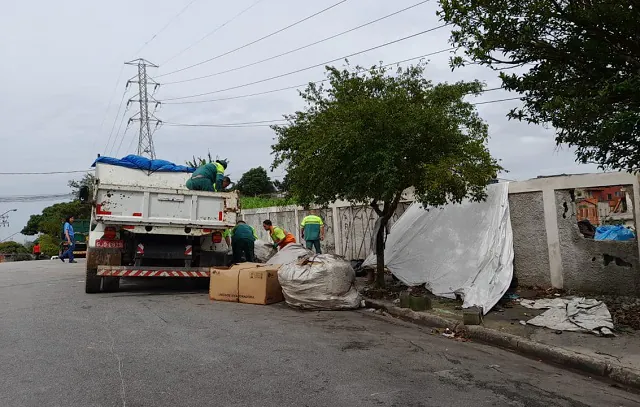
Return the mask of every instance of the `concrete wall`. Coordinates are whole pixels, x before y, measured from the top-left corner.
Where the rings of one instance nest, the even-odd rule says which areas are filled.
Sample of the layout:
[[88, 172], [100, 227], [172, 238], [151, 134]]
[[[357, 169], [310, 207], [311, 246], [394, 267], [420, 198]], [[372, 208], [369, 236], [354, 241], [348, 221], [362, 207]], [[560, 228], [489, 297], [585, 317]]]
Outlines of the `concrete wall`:
[[[580, 234], [577, 223], [573, 191], [578, 188], [621, 185], [627, 186], [633, 202], [640, 202], [638, 180], [636, 176], [626, 173], [604, 173], [542, 178], [509, 184], [509, 199], [514, 238], [514, 271], [520, 285], [562, 288], [587, 293], [603, 293], [625, 295], [640, 295], [640, 248], [638, 240], [626, 242], [610, 241], [597, 241], [585, 238]], [[639, 205], [633, 204], [634, 219], [640, 219]]]
[[[583, 292], [640, 295], [640, 243], [636, 240], [629, 242], [599, 242], [585, 238], [579, 233], [572, 193], [573, 189], [603, 186], [627, 185], [631, 196], [634, 218], [640, 220], [638, 177], [627, 173], [604, 173], [541, 178], [509, 184], [509, 200], [511, 221], [514, 237], [514, 271], [520, 285], [571, 289]], [[377, 215], [367, 206], [353, 206], [346, 202], [337, 202], [320, 211], [326, 225], [326, 237], [322, 245], [324, 251], [344, 255], [348, 260], [363, 259], [370, 253], [371, 235]], [[256, 228], [263, 240], [270, 240], [262, 228], [262, 220], [270, 219], [276, 224], [295, 234], [300, 243], [299, 224], [307, 213], [300, 207], [246, 209], [241, 213], [246, 222]], [[409, 191], [390, 222], [395, 222], [412, 202], [412, 195]]]
[[529, 192], [509, 195], [510, 215], [513, 233], [514, 245], [514, 272], [518, 278], [518, 284], [526, 286], [551, 286], [549, 260], [547, 244], [547, 237], [544, 219], [544, 205], [542, 192]]
[[[336, 202], [328, 207], [318, 210], [325, 223], [325, 240], [321, 242], [322, 252], [339, 254], [350, 260], [365, 259], [370, 251], [372, 232], [377, 216], [371, 207], [363, 205], [351, 205], [346, 202]], [[269, 237], [262, 227], [262, 223], [265, 219], [269, 219], [275, 224], [294, 234], [298, 242], [302, 242], [300, 235], [300, 222], [309, 213], [301, 207], [288, 206], [280, 208], [276, 207], [245, 210], [241, 211], [244, 221], [255, 228], [262, 240], [269, 241]], [[388, 226], [393, 224], [411, 204], [411, 200], [401, 201]]]

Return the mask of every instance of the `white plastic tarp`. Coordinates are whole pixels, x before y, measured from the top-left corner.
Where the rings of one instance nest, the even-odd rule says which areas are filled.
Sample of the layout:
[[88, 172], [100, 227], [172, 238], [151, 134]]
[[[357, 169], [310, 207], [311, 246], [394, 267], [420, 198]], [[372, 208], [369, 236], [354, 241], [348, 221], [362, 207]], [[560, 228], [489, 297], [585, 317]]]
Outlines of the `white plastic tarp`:
[[613, 335], [612, 329], [614, 329], [613, 320], [606, 304], [595, 299], [589, 299], [581, 297], [572, 297], [570, 298], [562, 298], [531, 300], [522, 300], [521, 304], [525, 307], [532, 309], [547, 309], [544, 313], [525, 322], [530, 325], [549, 328], [554, 330], [580, 332], [589, 332], [600, 335], [608, 336]]
[[[424, 285], [435, 295], [453, 299], [457, 293], [464, 299], [463, 307], [479, 306], [486, 313], [500, 300], [511, 284], [513, 272], [513, 237], [510, 219], [508, 197], [508, 182], [488, 185], [486, 202], [464, 201], [460, 204], [450, 204], [442, 208], [432, 208], [426, 211], [418, 202], [411, 205], [392, 227], [386, 243], [385, 254], [385, 265], [399, 280], [410, 286]], [[376, 265], [376, 255], [372, 252], [364, 263], [363, 267]]]

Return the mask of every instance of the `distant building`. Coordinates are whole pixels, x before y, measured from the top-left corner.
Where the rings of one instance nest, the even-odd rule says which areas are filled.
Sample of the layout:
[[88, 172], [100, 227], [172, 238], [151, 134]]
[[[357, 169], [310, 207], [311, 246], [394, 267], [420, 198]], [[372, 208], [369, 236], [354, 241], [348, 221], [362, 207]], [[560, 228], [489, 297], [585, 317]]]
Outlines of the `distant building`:
[[596, 226], [604, 224], [621, 224], [634, 227], [633, 206], [631, 199], [624, 186], [610, 186], [608, 187], [602, 187], [579, 189], [575, 191], [576, 201], [576, 216], [578, 221], [586, 219], [591, 223]]

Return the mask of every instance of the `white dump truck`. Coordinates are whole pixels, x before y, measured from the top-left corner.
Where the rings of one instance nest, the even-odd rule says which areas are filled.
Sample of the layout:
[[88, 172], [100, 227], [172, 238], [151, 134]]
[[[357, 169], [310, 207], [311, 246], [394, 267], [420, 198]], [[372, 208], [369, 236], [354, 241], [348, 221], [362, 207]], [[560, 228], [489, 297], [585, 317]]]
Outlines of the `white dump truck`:
[[186, 190], [185, 183], [190, 176], [188, 172], [154, 172], [98, 162], [95, 169], [95, 183], [93, 187], [93, 197], [88, 197], [88, 189], [84, 189], [85, 199], [91, 201], [93, 207], [87, 252], [86, 281], [85, 292], [90, 293], [118, 291], [121, 278], [186, 278], [209, 279], [209, 267], [228, 264], [227, 247], [222, 233], [235, 225], [238, 212], [238, 196], [236, 192], [224, 192], [220, 193]]

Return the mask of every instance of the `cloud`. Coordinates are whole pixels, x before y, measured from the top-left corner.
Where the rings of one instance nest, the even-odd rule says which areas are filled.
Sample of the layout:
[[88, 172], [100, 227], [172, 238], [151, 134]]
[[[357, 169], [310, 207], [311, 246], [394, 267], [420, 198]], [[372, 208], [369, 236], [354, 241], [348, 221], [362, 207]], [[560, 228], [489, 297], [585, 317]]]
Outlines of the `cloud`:
[[[137, 55], [133, 54], [185, 6], [169, 0], [132, 2], [115, 0], [98, 4], [77, 0], [51, 2], [44, 0], [26, 0], [7, 4], [0, 16], [0, 37], [10, 40], [0, 42], [0, 53], [9, 63], [1, 64], [0, 121], [4, 124], [0, 133], [0, 172], [21, 171], [73, 170], [87, 168], [98, 153], [103, 153], [113, 127], [110, 144], [121, 155], [132, 152], [136, 145], [136, 122], [127, 129], [126, 120], [117, 134], [121, 116], [115, 116], [127, 80], [135, 76], [136, 67], [122, 65], [125, 61], [140, 57], [161, 64], [251, 4], [254, 0], [231, 2], [197, 1]], [[167, 76], [160, 75], [210, 58], [252, 41], [332, 4], [333, 0], [323, 0], [303, 7], [299, 1], [284, 0], [277, 2], [265, 1], [166, 65], [148, 72], [161, 83], [187, 79], [235, 68], [302, 46], [414, 4], [417, 0], [382, 2], [349, 1], [317, 17], [259, 43], [197, 67]], [[338, 58], [440, 25], [435, 13], [436, 2], [429, 2], [396, 16], [340, 37], [264, 63], [198, 81], [163, 85], [154, 97], [161, 99], [217, 91], [293, 71]], [[480, 113], [490, 126], [490, 149], [510, 171], [509, 178], [526, 178], [550, 172], [586, 172], [594, 169], [576, 165], [571, 150], [556, 151], [552, 131], [507, 120], [505, 114], [517, 101], [478, 106]], [[273, 132], [267, 127], [237, 128], [189, 128], [162, 126], [154, 136], [157, 156], [179, 163], [208, 151], [231, 160], [230, 173], [236, 178], [253, 166], [270, 167]], [[166, 122], [192, 123], [228, 123], [277, 119], [303, 106], [295, 89], [258, 96], [201, 104], [164, 104], [155, 114]], [[369, 66], [380, 62], [389, 63], [449, 48], [447, 28], [349, 58], [350, 65]], [[69, 175], [14, 177], [0, 176], [0, 187], [5, 195], [66, 192]], [[476, 65], [451, 72], [447, 53], [431, 56], [427, 75], [435, 82], [481, 79], [491, 87], [499, 85], [496, 73]], [[247, 87], [215, 93], [199, 99], [223, 98], [265, 91], [324, 79], [323, 67], [319, 67]], [[0, 204], [0, 211], [7, 206], [17, 207], [20, 211], [12, 215], [10, 228], [0, 229], [0, 239], [20, 229], [31, 215], [50, 203]], [[497, 91], [482, 95], [477, 101], [513, 97], [509, 93]], [[134, 103], [124, 116], [125, 120], [137, 110]], [[133, 97], [137, 86], [133, 83], [126, 96]]]

